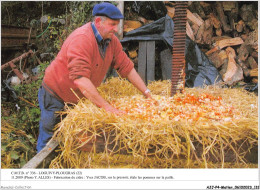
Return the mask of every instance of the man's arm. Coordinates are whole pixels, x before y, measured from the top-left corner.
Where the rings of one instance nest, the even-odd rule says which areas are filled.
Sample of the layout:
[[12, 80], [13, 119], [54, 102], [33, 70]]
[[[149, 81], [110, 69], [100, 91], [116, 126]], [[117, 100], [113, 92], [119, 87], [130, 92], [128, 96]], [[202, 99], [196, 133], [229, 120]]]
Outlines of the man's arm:
[[79, 88], [81, 92], [84, 96], [95, 104], [99, 107], [103, 108], [107, 111], [112, 113], [119, 114], [123, 113], [123, 112], [115, 108], [108, 103], [99, 93], [96, 88], [90, 80], [91, 79], [89, 79], [85, 77], [80, 77], [82, 78], [76, 79], [74, 80], [74, 84]]
[[143, 81], [139, 75], [134, 68], [133, 68], [127, 76], [128, 80], [142, 93], [143, 93], [144, 96], [146, 96], [146, 98], [152, 98], [150, 92], [146, 90], [148, 89]]

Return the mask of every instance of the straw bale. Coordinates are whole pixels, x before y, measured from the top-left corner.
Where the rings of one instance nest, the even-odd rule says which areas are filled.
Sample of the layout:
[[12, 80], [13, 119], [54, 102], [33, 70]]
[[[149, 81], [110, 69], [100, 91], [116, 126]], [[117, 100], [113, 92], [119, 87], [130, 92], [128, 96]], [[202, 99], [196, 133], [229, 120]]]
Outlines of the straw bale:
[[97, 107], [85, 99], [80, 100], [78, 104], [73, 107], [67, 106], [66, 117], [56, 128], [55, 138], [60, 141], [59, 154], [51, 163], [50, 168], [126, 168], [197, 168], [220, 167], [250, 167], [247, 156], [253, 148], [258, 147], [258, 107], [257, 96], [241, 89], [222, 88], [218, 86], [209, 86], [202, 88], [185, 88], [183, 93], [170, 98], [170, 81], [159, 81], [151, 82], [148, 86], [157, 102], [145, 98], [126, 80], [118, 78], [111, 78], [98, 88], [101, 95], [114, 106], [126, 112], [126, 115], [119, 116], [109, 113], [102, 109]]

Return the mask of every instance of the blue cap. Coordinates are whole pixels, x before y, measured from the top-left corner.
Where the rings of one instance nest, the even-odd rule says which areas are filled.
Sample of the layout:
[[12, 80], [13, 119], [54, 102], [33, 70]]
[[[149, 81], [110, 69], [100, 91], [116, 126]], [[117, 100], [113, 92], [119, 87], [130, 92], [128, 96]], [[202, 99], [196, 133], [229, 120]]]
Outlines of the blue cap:
[[119, 9], [115, 6], [113, 4], [104, 2], [105, 3], [96, 4], [93, 9], [93, 16], [106, 16], [110, 18], [111, 19], [115, 20], [119, 19], [123, 19], [124, 17], [121, 13]]

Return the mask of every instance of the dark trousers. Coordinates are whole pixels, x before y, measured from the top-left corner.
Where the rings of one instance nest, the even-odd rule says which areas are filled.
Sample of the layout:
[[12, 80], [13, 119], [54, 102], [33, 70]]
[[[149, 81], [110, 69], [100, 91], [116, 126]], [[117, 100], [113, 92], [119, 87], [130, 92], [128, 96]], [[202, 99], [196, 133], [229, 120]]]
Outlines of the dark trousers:
[[61, 121], [60, 116], [54, 112], [63, 110], [64, 106], [64, 103], [57, 99], [47, 91], [44, 87], [40, 87], [38, 94], [38, 99], [41, 112], [41, 117], [39, 125], [39, 134], [37, 142], [37, 152], [39, 152], [42, 150], [53, 135], [54, 131], [53, 130], [54, 126]]

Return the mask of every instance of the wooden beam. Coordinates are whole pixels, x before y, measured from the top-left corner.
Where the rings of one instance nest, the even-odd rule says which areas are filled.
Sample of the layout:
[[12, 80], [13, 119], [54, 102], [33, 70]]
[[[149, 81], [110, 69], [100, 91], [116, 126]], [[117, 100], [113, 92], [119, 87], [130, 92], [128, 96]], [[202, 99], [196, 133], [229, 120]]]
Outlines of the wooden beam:
[[52, 153], [58, 145], [58, 142], [56, 140], [52, 139], [51, 139], [44, 148], [23, 166], [22, 169], [34, 169], [40, 167], [44, 162]]

